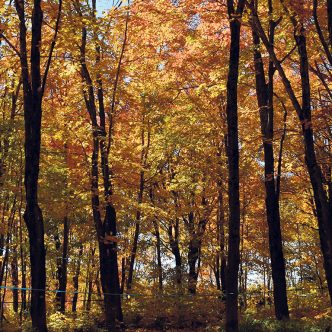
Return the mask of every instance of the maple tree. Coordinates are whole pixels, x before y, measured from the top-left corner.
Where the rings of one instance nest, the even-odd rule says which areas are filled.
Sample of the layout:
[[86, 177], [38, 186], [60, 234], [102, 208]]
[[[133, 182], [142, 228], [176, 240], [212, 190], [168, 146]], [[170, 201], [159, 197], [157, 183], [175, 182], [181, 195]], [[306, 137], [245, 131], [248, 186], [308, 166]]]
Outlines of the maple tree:
[[296, 2], [288, 0], [208, 1], [193, 0], [115, 1], [106, 7], [102, 0], [80, 1], [0, 0], [0, 232], [0, 322], [5, 330], [15, 327], [43, 331], [103, 328], [111, 332], [130, 324], [134, 328], [178, 329], [223, 328], [227, 331], [256, 328], [263, 331], [286, 330], [295, 323], [301, 331], [321, 324], [324, 329], [331, 325], [332, 273], [331, 71], [332, 61], [332, 1], [304, 0]]

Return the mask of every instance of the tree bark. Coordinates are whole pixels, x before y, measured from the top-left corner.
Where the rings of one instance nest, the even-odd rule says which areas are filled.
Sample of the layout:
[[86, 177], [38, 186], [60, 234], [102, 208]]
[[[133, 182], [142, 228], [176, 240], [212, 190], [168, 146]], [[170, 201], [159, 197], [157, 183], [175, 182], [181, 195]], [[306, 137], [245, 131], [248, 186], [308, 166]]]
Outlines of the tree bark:
[[[279, 195], [276, 191], [276, 187], [274, 163], [273, 138], [274, 127], [273, 120], [274, 115], [273, 102], [273, 84], [274, 68], [273, 61], [269, 61], [269, 68], [268, 72], [269, 81], [266, 83], [263, 60], [259, 49], [260, 45], [260, 41], [257, 34], [253, 29], [254, 55], [256, 89], [259, 111], [264, 153], [264, 166], [265, 188], [266, 197], [265, 200], [269, 239], [269, 245], [271, 261], [275, 313], [276, 318], [280, 320], [289, 318], [286, 287], [285, 264], [283, 252], [280, 220]], [[270, 21], [269, 36], [271, 45], [273, 45], [274, 37], [275, 22]]]
[[[67, 274], [68, 252], [69, 230], [69, 221], [66, 215], [63, 220], [63, 237], [62, 250], [61, 257], [58, 258], [58, 267], [57, 272], [58, 284], [58, 288], [59, 292], [56, 293], [56, 300], [59, 312], [65, 312], [66, 293], [67, 281]], [[59, 242], [59, 246], [58, 251], [60, 255], [60, 240]]]
[[201, 250], [203, 238], [208, 220], [207, 201], [205, 194], [205, 183], [203, 186], [201, 202], [202, 209], [203, 211], [196, 226], [195, 223], [195, 215], [193, 211], [189, 213], [187, 221], [187, 226], [189, 233], [190, 238], [188, 248], [188, 264], [189, 268], [188, 281], [188, 292], [191, 294], [196, 294], [197, 283], [199, 271], [201, 254]]
[[51, 62], [53, 49], [55, 45], [60, 19], [62, 2], [59, 0], [59, 7], [54, 36], [50, 49], [43, 78], [41, 76], [41, 58], [40, 54], [42, 38], [42, 34], [43, 12], [41, 6], [41, 0], [33, 0], [31, 35], [30, 66], [30, 71], [28, 64], [26, 17], [24, 0], [15, 0], [15, 6], [19, 19], [19, 32], [20, 54], [21, 72], [23, 87], [23, 100], [25, 132], [25, 176], [26, 206], [24, 217], [25, 222], [28, 229], [30, 246], [31, 286], [32, 290], [31, 295], [31, 309], [32, 327], [38, 331], [47, 331], [46, 316], [45, 288], [46, 284], [45, 249], [44, 240], [44, 227], [42, 213], [38, 203], [38, 185], [41, 139], [42, 99]]
[[18, 311], [19, 304], [18, 301], [18, 276], [18, 264], [17, 253], [17, 249], [16, 244], [13, 249], [13, 252], [11, 264], [11, 269], [12, 283], [13, 287], [14, 287], [12, 291], [13, 297], [13, 310], [16, 314]]
[[[180, 229], [179, 228], [179, 219], [180, 218], [176, 217], [174, 222], [171, 223], [168, 228], [168, 234], [171, 250], [175, 260], [175, 277], [178, 290], [181, 288], [182, 280], [182, 259], [179, 244]], [[174, 191], [173, 191], [176, 213], [178, 210], [178, 193]]]
[[74, 293], [72, 301], [72, 312], [76, 312], [77, 306], [78, 294], [79, 280], [81, 261], [81, 259], [83, 255], [83, 246], [84, 245], [80, 244], [79, 249], [78, 260], [77, 258], [75, 273], [73, 279], [73, 283]]
[[[163, 273], [162, 269], [161, 250], [161, 240], [159, 226], [157, 218], [157, 216], [155, 216], [152, 221], [154, 229], [154, 234], [156, 238], [156, 242], [157, 260], [157, 264], [158, 284], [159, 290], [163, 290]], [[149, 192], [150, 198], [152, 205], [154, 205], [154, 191], [152, 187], [151, 187]]]
[[145, 184], [145, 173], [144, 168], [145, 170], [149, 150], [150, 140], [150, 130], [148, 127], [147, 136], [147, 146], [145, 146], [145, 115], [143, 109], [141, 128], [141, 146], [140, 167], [141, 165], [139, 188], [137, 196], [138, 210], [136, 211], [135, 228], [134, 237], [132, 247], [129, 267], [127, 283], [127, 289], [130, 290], [132, 286], [135, 259], [136, 257], [138, 245], [138, 239], [140, 231], [140, 227], [141, 213], [140, 206], [143, 201], [143, 196]]
[[224, 200], [222, 182], [221, 157], [221, 148], [219, 148], [217, 153], [218, 163], [218, 178], [217, 182], [218, 194], [218, 199], [217, 222], [217, 231], [218, 233], [217, 238], [219, 246], [219, 251], [217, 259], [217, 263], [218, 265], [217, 270], [220, 286], [222, 292], [223, 298], [226, 294], [226, 268], [227, 264], [225, 248], [225, 221]]
[[[119, 276], [118, 277], [117, 245], [116, 212], [112, 202], [112, 192], [107, 148], [105, 143], [106, 139], [106, 127], [104, 103], [103, 89], [101, 77], [98, 73], [95, 81], [97, 81], [98, 113], [100, 121], [100, 125], [98, 125], [97, 118], [97, 110], [94, 92], [94, 85], [86, 61], [87, 28], [83, 25], [80, 52], [81, 75], [85, 85], [83, 90], [83, 94], [87, 110], [89, 114], [92, 126], [93, 144], [93, 149], [91, 159], [91, 201], [94, 221], [98, 242], [99, 253], [100, 275], [104, 298], [104, 309], [106, 324], [106, 328], [110, 331], [116, 330], [116, 318], [121, 322], [123, 318], [121, 304]], [[104, 204], [101, 205], [99, 195], [99, 168], [98, 164], [99, 154], [100, 150], [102, 176], [104, 191]], [[96, 63], [98, 64], [100, 60], [100, 49], [96, 45]], [[75, 9], [83, 19], [83, 14], [80, 7], [75, 4]], [[105, 213], [103, 223], [100, 210], [102, 205]], [[93, 1], [93, 15], [95, 15], [97, 2]]]
[[162, 290], [163, 288], [163, 276], [162, 269], [161, 250], [161, 241], [159, 228], [156, 220], [153, 221], [154, 227], [154, 232], [156, 237], [156, 241], [157, 259], [157, 268], [158, 280], [158, 284], [159, 290]]
[[241, 23], [240, 19], [242, 15], [245, 1], [239, 0], [235, 9], [233, 0], [228, 0], [227, 4], [230, 23], [230, 33], [231, 39], [229, 61], [229, 69], [227, 83], [227, 102], [226, 106], [227, 124], [228, 131], [227, 138], [228, 176], [229, 215], [228, 255], [226, 279], [227, 290], [226, 297], [226, 332], [238, 332], [238, 280], [240, 253], [239, 251], [240, 235], [240, 208], [239, 185], [239, 153], [238, 130], [237, 92], [239, 69], [240, 47], [240, 37]]
[[[324, 179], [321, 169], [317, 161], [314, 143], [314, 134], [311, 119], [311, 99], [310, 95], [309, 68], [306, 44], [306, 39], [303, 26], [297, 22], [295, 16], [290, 15], [293, 24], [296, 31], [295, 36], [299, 56], [302, 94], [302, 107], [295, 94], [292, 86], [286, 75], [284, 70], [274, 51], [262, 26], [255, 8], [251, 7], [256, 31], [264, 44], [277, 70], [284, 85], [286, 91], [299, 118], [302, 128], [302, 135], [304, 140], [305, 160], [313, 190], [317, 217], [319, 228], [320, 242], [324, 260], [324, 266], [329, 292], [331, 302], [332, 304], [332, 236], [331, 213], [329, 210], [328, 197], [323, 185]], [[287, 6], [283, 8], [287, 11]]]

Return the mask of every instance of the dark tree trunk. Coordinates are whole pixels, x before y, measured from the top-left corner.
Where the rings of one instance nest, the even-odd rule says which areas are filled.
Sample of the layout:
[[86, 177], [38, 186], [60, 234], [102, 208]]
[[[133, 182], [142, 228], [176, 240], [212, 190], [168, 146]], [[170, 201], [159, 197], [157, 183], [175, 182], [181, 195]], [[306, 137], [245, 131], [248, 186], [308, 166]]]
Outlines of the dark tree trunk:
[[8, 273], [8, 259], [5, 265], [4, 285], [3, 293], [2, 295], [0, 291], [1, 298], [0, 301], [0, 325], [1, 327], [3, 322], [4, 316], [4, 305], [6, 294], [7, 281]]
[[199, 250], [201, 245], [200, 241], [195, 237], [190, 240], [188, 250], [188, 264], [189, 268], [188, 281], [188, 292], [191, 294], [196, 294], [197, 281], [198, 277], [198, 269], [196, 268], [196, 264], [199, 258], [200, 250]]
[[[274, 66], [272, 61], [269, 62], [269, 81], [267, 85], [266, 81], [263, 60], [259, 49], [260, 45], [260, 39], [253, 29], [254, 55], [255, 73], [257, 98], [258, 102], [264, 153], [264, 169], [266, 198], [265, 199], [269, 238], [269, 243], [271, 262], [272, 273], [275, 314], [276, 318], [280, 320], [289, 318], [286, 287], [285, 264], [282, 245], [282, 239], [280, 222], [279, 195], [276, 191], [273, 144], [273, 134], [274, 130], [273, 119], [274, 114], [273, 105], [273, 82]], [[270, 31], [269, 35], [271, 44], [273, 46], [275, 23], [270, 21]]]
[[175, 225], [170, 225], [168, 229], [168, 232], [171, 250], [175, 260], [175, 270], [176, 282], [178, 286], [180, 286], [182, 282], [182, 259], [180, 250], [179, 245], [179, 220], [180, 219], [176, 218]]
[[[175, 264], [175, 277], [178, 290], [180, 289], [182, 282], [182, 259], [179, 244], [179, 219], [177, 216], [175, 219], [175, 223], [171, 223], [168, 228], [168, 234], [170, 246], [173, 256], [174, 254]], [[173, 190], [173, 194], [175, 203], [176, 213], [178, 210], [178, 193], [174, 191]], [[174, 174], [172, 174], [173, 178]]]
[[[157, 260], [157, 266], [158, 282], [159, 290], [163, 290], [163, 273], [162, 269], [161, 250], [161, 240], [159, 226], [157, 218], [157, 214], [155, 216], [152, 222], [153, 222], [154, 230], [154, 234], [156, 238], [156, 242]], [[149, 194], [152, 205], [154, 206], [155, 202], [154, 197], [154, 191], [152, 186], [149, 191]]]
[[14, 246], [12, 254], [11, 269], [12, 283], [13, 287], [14, 287], [12, 291], [13, 295], [13, 310], [16, 314], [18, 311], [19, 304], [18, 302], [19, 298], [18, 293], [18, 263], [17, 252], [17, 248], [18, 247]]
[[[59, 312], [65, 312], [66, 295], [67, 279], [67, 274], [68, 252], [69, 229], [69, 221], [67, 216], [65, 216], [63, 222], [63, 237], [62, 250], [61, 257], [57, 258], [58, 264], [57, 274], [58, 282], [58, 288], [59, 292], [56, 293], [56, 300]], [[58, 246], [59, 246], [58, 251], [60, 255], [60, 240]]]
[[100, 272], [99, 269], [96, 273], [95, 282], [96, 287], [98, 296], [98, 299], [101, 300], [102, 298], [102, 294], [100, 282]]
[[188, 281], [188, 292], [191, 294], [196, 294], [197, 283], [199, 271], [200, 263], [202, 242], [206, 227], [207, 221], [207, 201], [205, 195], [205, 186], [204, 184], [202, 196], [202, 201], [203, 215], [195, 227], [195, 216], [193, 212], [189, 212], [187, 224], [190, 237], [188, 248], [188, 264], [189, 268]]
[[[331, 213], [329, 209], [327, 194], [323, 186], [324, 178], [321, 169], [317, 161], [314, 143], [314, 134], [311, 121], [311, 103], [308, 59], [306, 45], [306, 39], [303, 26], [297, 21], [295, 15], [290, 15], [293, 24], [296, 31], [295, 36], [300, 62], [300, 67], [302, 94], [302, 107], [300, 104], [280, 62], [277, 57], [272, 46], [269, 42], [268, 38], [262, 26], [255, 8], [251, 7], [255, 28], [266, 48], [281, 78], [287, 93], [297, 114], [302, 126], [302, 133], [304, 141], [305, 155], [305, 160], [314, 194], [314, 198], [319, 229], [320, 240], [324, 261], [324, 267], [331, 301], [332, 303], [332, 236]], [[282, 1], [285, 10], [289, 12], [287, 8]]]
[[20, 244], [20, 250], [21, 270], [21, 289], [22, 287], [21, 294], [21, 309], [20, 316], [22, 319], [22, 315], [25, 310], [26, 310], [27, 306], [26, 294], [26, 290], [25, 290], [27, 286], [26, 281], [26, 256], [24, 248], [25, 241], [23, 240], [22, 231], [22, 230], [21, 209], [20, 207], [19, 212], [19, 216], [20, 224], [19, 228]]
[[93, 282], [95, 270], [95, 248], [92, 248], [91, 251], [91, 256], [89, 262], [89, 266], [87, 272], [87, 283], [86, 292], [87, 296], [85, 304], [85, 309], [86, 311], [90, 311], [91, 307], [91, 303], [93, 290]]
[[305, 146], [305, 160], [309, 174], [314, 193], [314, 197], [319, 227], [320, 240], [324, 259], [324, 264], [330, 297], [331, 302], [332, 304], [332, 226], [331, 221], [332, 211], [329, 210], [328, 198], [323, 185], [323, 180], [324, 178], [316, 158], [316, 154], [314, 144], [313, 131], [311, 121], [311, 99], [310, 95], [309, 68], [306, 44], [306, 38], [301, 30], [301, 34], [295, 36], [300, 60], [300, 67], [302, 91], [302, 116], [301, 120]]
[[227, 266], [225, 247], [225, 220], [224, 203], [222, 183], [221, 157], [221, 149], [219, 148], [217, 153], [218, 163], [218, 178], [217, 182], [218, 194], [218, 200], [217, 223], [217, 231], [218, 233], [217, 238], [219, 246], [219, 252], [217, 258], [217, 272], [220, 279], [220, 288], [224, 297], [226, 294], [226, 264]]
[[46, 320], [46, 310], [45, 293], [44, 291], [46, 284], [45, 248], [44, 243], [44, 227], [42, 213], [38, 203], [38, 183], [40, 156], [41, 134], [42, 104], [42, 99], [51, 62], [53, 49], [54, 49], [60, 20], [61, 6], [61, 0], [59, 2], [59, 10], [57, 18], [54, 37], [52, 41], [43, 79], [41, 77], [41, 58], [40, 53], [42, 40], [41, 35], [43, 19], [43, 14], [41, 6], [41, 0], [34, 0], [32, 13], [31, 36], [30, 65], [30, 70], [28, 65], [27, 36], [25, 5], [25, 0], [15, 0], [15, 7], [19, 18], [20, 42], [20, 54], [21, 72], [23, 87], [24, 125], [25, 123], [25, 176], [26, 206], [24, 217], [28, 231], [30, 246], [31, 288], [31, 309], [32, 327], [38, 331], [47, 331]]
[[121, 280], [120, 289], [120, 293], [123, 294], [125, 286], [126, 270], [126, 258], [124, 257], [122, 257], [121, 262]]
[[219, 291], [221, 290], [221, 286], [220, 269], [220, 254], [219, 252], [216, 254], [215, 261], [213, 268], [213, 272], [215, 277], [217, 290]]
[[158, 280], [158, 284], [159, 290], [162, 290], [163, 288], [163, 276], [162, 269], [161, 250], [161, 241], [159, 228], [156, 220], [153, 221], [154, 226], [154, 230], [156, 238], [156, 242], [157, 258], [157, 268]]
[[137, 202], [139, 207], [136, 213], [134, 237], [132, 247], [129, 267], [127, 283], [127, 289], [130, 290], [132, 286], [133, 277], [134, 269], [134, 265], [137, 252], [140, 229], [141, 212], [140, 207], [143, 201], [143, 196], [145, 184], [145, 174], [144, 169], [146, 166], [150, 142], [150, 129], [148, 129], [147, 136], [147, 145], [145, 148], [145, 115], [143, 110], [141, 128], [141, 148], [140, 167], [141, 165], [139, 188], [137, 198]]
[[228, 254], [226, 281], [227, 292], [226, 295], [226, 332], [238, 332], [238, 280], [240, 253], [239, 249], [240, 239], [240, 208], [239, 185], [239, 154], [238, 131], [237, 91], [239, 70], [240, 46], [240, 37], [241, 23], [240, 18], [242, 14], [245, 1], [239, 0], [237, 4], [237, 9], [234, 8], [234, 0], [228, 2], [228, 13], [230, 21], [230, 33], [231, 37], [229, 63], [229, 69], [227, 83], [227, 102], [226, 109], [228, 133], [227, 138], [227, 149], [228, 165], [229, 217]]
[[[112, 201], [112, 195], [109, 164], [108, 163], [108, 150], [105, 143], [106, 139], [106, 127], [103, 92], [102, 81], [99, 74], [97, 77], [97, 93], [99, 108], [100, 125], [98, 125], [97, 118], [97, 111], [94, 93], [94, 85], [86, 63], [86, 57], [87, 29], [83, 25], [80, 53], [81, 74], [87, 89], [83, 91], [86, 107], [89, 114], [93, 130], [93, 148], [91, 162], [91, 190], [92, 196], [91, 200], [92, 206], [93, 216], [98, 242], [99, 253], [100, 273], [101, 282], [104, 295], [104, 305], [106, 325], [107, 329], [111, 331], [115, 330], [116, 326], [116, 318], [122, 322], [123, 319], [121, 303], [119, 277], [118, 275], [116, 214]], [[99, 160], [99, 150], [101, 155], [101, 167], [103, 179], [104, 193], [104, 205], [100, 204], [98, 179], [99, 175], [98, 158]], [[100, 62], [100, 50], [96, 46], [96, 63]], [[103, 205], [105, 211], [104, 222], [102, 222], [100, 210]], [[80, 7], [75, 7], [81, 17], [83, 17]], [[93, 0], [94, 13], [96, 4]]]
[[80, 271], [81, 261], [83, 254], [83, 246], [84, 245], [80, 244], [78, 258], [76, 263], [76, 267], [75, 272], [73, 279], [73, 283], [74, 293], [72, 301], [72, 312], [76, 312], [77, 306], [78, 295], [79, 279]]
[[127, 282], [127, 290], [131, 290], [133, 278], [134, 270], [135, 259], [136, 257], [138, 245], [138, 241], [140, 230], [140, 220], [141, 212], [137, 210], [136, 215], [135, 224], [135, 228], [133, 242], [131, 252]]
[[[20, 318], [20, 322], [22, 322], [22, 319], [23, 313], [26, 309], [27, 305], [26, 300], [26, 261], [25, 240], [23, 237], [23, 227], [22, 218], [23, 198], [24, 200], [23, 193], [23, 174], [21, 174], [19, 183], [20, 191], [20, 202], [18, 210], [19, 226], [19, 236], [20, 256], [20, 260], [21, 266], [20, 264], [21, 278], [21, 301]], [[20, 164], [22, 167], [22, 155], [21, 153]]]

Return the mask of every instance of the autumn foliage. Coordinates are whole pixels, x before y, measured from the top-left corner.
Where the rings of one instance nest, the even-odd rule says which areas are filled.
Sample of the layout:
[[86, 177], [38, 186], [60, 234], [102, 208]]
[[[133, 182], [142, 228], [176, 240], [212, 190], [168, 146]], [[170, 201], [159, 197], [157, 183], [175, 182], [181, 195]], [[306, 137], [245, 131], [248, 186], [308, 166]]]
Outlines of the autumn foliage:
[[319, 331], [332, 328], [332, 149], [332, 1], [310, 0], [230, 0], [211, 1], [186, 0], [80, 1], [0, 0], [0, 319], [4, 332], [15, 328], [27, 331], [33, 327], [38, 331], [81, 331], [129, 329], [257, 331]]

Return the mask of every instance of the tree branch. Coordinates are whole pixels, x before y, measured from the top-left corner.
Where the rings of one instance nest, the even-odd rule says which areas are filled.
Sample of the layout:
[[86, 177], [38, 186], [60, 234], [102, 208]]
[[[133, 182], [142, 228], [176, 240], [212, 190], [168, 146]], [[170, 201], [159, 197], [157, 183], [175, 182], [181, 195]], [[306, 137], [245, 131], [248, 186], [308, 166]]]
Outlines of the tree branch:
[[57, 17], [56, 21], [55, 30], [52, 42], [50, 48], [48, 57], [45, 70], [43, 77], [41, 92], [41, 96], [43, 96], [46, 84], [47, 78], [51, 63], [53, 51], [55, 46], [59, 29], [61, 16], [62, 6], [62, 0], [59, 0], [59, 4]]

